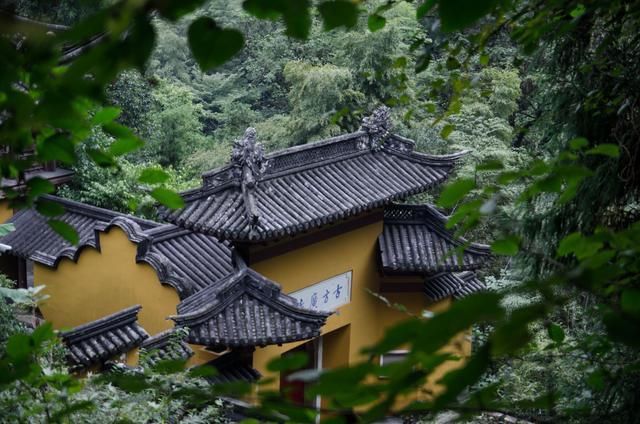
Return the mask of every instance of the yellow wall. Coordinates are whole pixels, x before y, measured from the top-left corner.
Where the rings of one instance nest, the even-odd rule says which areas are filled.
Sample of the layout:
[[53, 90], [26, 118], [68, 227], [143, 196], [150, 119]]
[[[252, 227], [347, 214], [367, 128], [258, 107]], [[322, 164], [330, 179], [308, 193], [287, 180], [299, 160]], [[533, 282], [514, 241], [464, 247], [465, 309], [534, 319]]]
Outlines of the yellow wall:
[[114, 227], [109, 232], [100, 234], [101, 251], [91, 248], [86, 248], [81, 252], [77, 263], [63, 258], [55, 269], [35, 263], [34, 269], [34, 281], [36, 285], [46, 285], [44, 293], [50, 296], [40, 307], [45, 319], [52, 322], [56, 329], [71, 328], [103, 317], [139, 303], [143, 306], [138, 316], [139, 322], [149, 334], [153, 335], [173, 326], [173, 322], [165, 318], [175, 314], [179, 298], [176, 292], [171, 286], [161, 285], [153, 268], [146, 264], [137, 264], [135, 260], [137, 247], [120, 228]]
[[0, 199], [0, 223], [3, 223], [12, 217], [14, 213], [13, 210], [9, 205], [9, 201], [6, 199]]
[[[341, 348], [340, 352], [348, 352], [348, 359], [350, 363], [365, 359], [360, 353], [361, 349], [371, 345], [381, 338], [386, 328], [406, 318], [406, 314], [387, 306], [379, 299], [369, 294], [366, 289], [378, 293], [381, 278], [378, 272], [377, 257], [377, 238], [383, 229], [380, 221], [284, 254], [252, 264], [252, 268], [280, 284], [286, 293], [290, 293], [350, 270], [353, 272], [352, 279], [351, 302], [339, 308], [338, 312], [328, 318], [327, 323], [322, 329], [322, 335], [349, 325], [348, 337], [343, 337], [341, 342], [349, 345]], [[422, 293], [387, 293], [383, 295], [391, 302], [402, 304], [413, 314], [419, 314], [426, 309], [435, 312], [445, 310], [449, 305], [449, 299], [433, 304]], [[253, 356], [254, 366], [265, 376], [274, 376], [266, 370], [266, 364], [272, 359], [305, 342], [298, 342], [277, 346], [269, 346], [257, 349]], [[277, 388], [278, 382], [277, 377], [273, 385], [268, 386], [269, 390]], [[453, 363], [443, 367], [442, 372], [457, 364]], [[468, 350], [469, 342], [463, 340], [464, 350]]]

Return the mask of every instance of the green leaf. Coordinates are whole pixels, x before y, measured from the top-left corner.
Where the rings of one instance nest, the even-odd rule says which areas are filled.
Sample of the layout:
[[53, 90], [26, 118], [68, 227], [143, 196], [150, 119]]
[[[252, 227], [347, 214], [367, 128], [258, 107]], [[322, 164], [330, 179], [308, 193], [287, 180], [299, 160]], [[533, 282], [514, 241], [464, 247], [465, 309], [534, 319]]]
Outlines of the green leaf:
[[357, 24], [358, 16], [358, 9], [356, 4], [348, 0], [328, 0], [330, 1], [325, 1], [318, 5], [318, 10], [324, 22], [324, 29], [328, 31], [341, 26], [352, 28]]
[[452, 403], [470, 386], [479, 380], [488, 368], [490, 361], [490, 351], [488, 346], [484, 345], [479, 348], [464, 365], [463, 367], [447, 372], [437, 383], [446, 387], [445, 391], [437, 396], [435, 403], [435, 410], [444, 409], [448, 404]]
[[458, 69], [462, 66], [461, 65], [457, 58], [453, 57], [454, 56], [449, 56], [446, 61], [445, 63], [446, 67], [448, 70], [453, 70]]
[[497, 255], [512, 256], [516, 255], [518, 253], [520, 240], [517, 236], [512, 235], [495, 241], [491, 244], [491, 251]]
[[560, 241], [557, 251], [558, 256], [565, 256], [573, 253], [578, 259], [582, 260], [590, 257], [597, 253], [601, 249], [603, 245], [601, 241], [594, 239], [585, 237], [579, 233], [572, 233]]
[[138, 149], [142, 147], [145, 143], [140, 139], [136, 137], [132, 138], [121, 138], [114, 141], [109, 147], [109, 153], [114, 156], [120, 156], [129, 153]]
[[12, 223], [3, 223], [5, 224], [0, 224], [0, 237], [2, 237], [14, 231], [15, 231], [15, 225]]
[[193, 378], [202, 378], [211, 377], [215, 376], [219, 374], [217, 370], [214, 366], [204, 365], [193, 367], [188, 369], [188, 375]]
[[43, 178], [39, 177], [35, 177], [26, 182], [26, 184], [29, 189], [29, 198], [35, 198], [43, 194], [53, 193], [55, 190], [55, 186], [49, 181]]
[[580, 150], [589, 145], [589, 143], [587, 139], [583, 137], [578, 137], [569, 141], [569, 147], [573, 150]]
[[497, 170], [504, 169], [504, 164], [499, 160], [486, 160], [476, 166], [476, 171], [493, 171]]
[[416, 11], [416, 15], [417, 19], [421, 19], [423, 17], [434, 7], [437, 2], [437, 0], [427, 0], [419, 6]]
[[162, 183], [168, 180], [170, 176], [165, 172], [159, 169], [147, 168], [141, 172], [138, 181], [142, 183], [153, 184], [157, 184]]
[[110, 373], [103, 375], [103, 379], [111, 383], [115, 386], [127, 392], [134, 393], [138, 393], [144, 390], [152, 387], [151, 385], [147, 380], [146, 376], [141, 374]]
[[45, 139], [37, 145], [39, 160], [45, 161], [56, 160], [68, 164], [74, 164], [76, 160], [75, 146], [69, 134], [57, 133]]
[[557, 249], [557, 256], [565, 256], [569, 254], [574, 252], [578, 246], [582, 243], [582, 234], [578, 232], [574, 232], [563, 238], [560, 242]]
[[610, 310], [603, 315], [603, 320], [610, 338], [615, 341], [618, 341], [632, 347], [636, 348], [640, 347], [640, 325], [634, 325], [634, 323], [630, 323], [629, 317], [615, 312]]
[[36, 210], [41, 214], [48, 217], [53, 217], [61, 215], [65, 212], [65, 208], [59, 203], [44, 199], [39, 199], [36, 205]]
[[442, 207], [452, 207], [467, 194], [477, 186], [473, 179], [458, 179], [455, 181], [447, 185], [442, 192], [437, 202], [438, 205]]
[[206, 17], [200, 17], [193, 22], [189, 27], [188, 32], [188, 39], [189, 45], [194, 57], [203, 71], [211, 70], [225, 63], [241, 50], [244, 44], [244, 37], [240, 32], [234, 29], [223, 29], [217, 26], [213, 19]]
[[269, 371], [276, 372], [296, 370], [301, 368], [305, 366], [308, 362], [309, 358], [307, 354], [303, 352], [295, 352], [290, 354], [284, 355], [279, 358], [276, 358], [272, 360], [267, 364], [267, 368]]
[[152, 52], [155, 45], [156, 36], [154, 27], [151, 23], [151, 17], [145, 14], [137, 16], [130, 28], [126, 39], [122, 46], [122, 57], [137, 68], [141, 73], [145, 72], [146, 63]]
[[441, 137], [446, 140], [451, 133], [454, 129], [454, 126], [450, 124], [448, 124], [444, 126], [441, 131], [440, 134]]
[[490, 60], [490, 56], [487, 54], [482, 54], [479, 58], [479, 62], [482, 66], [486, 66], [488, 65]]
[[10, 337], [6, 344], [5, 351], [8, 356], [15, 361], [24, 361], [30, 356], [34, 349], [31, 337], [28, 335], [23, 333], [19, 333]]
[[162, 374], [174, 374], [180, 372], [184, 370], [186, 365], [186, 360], [176, 359], [172, 359], [168, 360], [162, 360], [153, 365], [152, 369], [156, 372]]
[[78, 245], [79, 241], [79, 236], [75, 229], [70, 225], [63, 221], [54, 219], [50, 219], [47, 224], [57, 233], [67, 241], [73, 245]]
[[574, 18], [578, 18], [583, 15], [586, 11], [586, 9], [584, 5], [583, 4], [579, 4], [570, 12], [570, 16]]
[[605, 386], [605, 375], [602, 369], [598, 369], [588, 375], [587, 379], [587, 383], [590, 388], [595, 391], [602, 391]]
[[557, 343], [561, 343], [564, 341], [565, 337], [565, 333], [563, 329], [559, 325], [554, 323], [550, 323], [548, 327], [548, 334], [551, 340], [552, 340]]
[[104, 107], [96, 112], [92, 118], [92, 124], [97, 125], [102, 125], [111, 122], [117, 118], [121, 114], [121, 109], [116, 107]]
[[275, 20], [281, 16], [286, 26], [286, 35], [294, 38], [305, 39], [308, 37], [312, 21], [309, 8], [310, 4], [309, 0], [245, 0], [242, 7], [249, 13], [261, 19], [270, 19]]
[[621, 295], [620, 302], [621, 307], [623, 311], [639, 318], [640, 318], [640, 289], [630, 288], [624, 290]]
[[14, 303], [26, 305], [30, 305], [32, 302], [32, 297], [30, 292], [26, 289], [15, 289], [3, 287], [0, 287], [0, 298], [6, 298], [11, 299]]
[[174, 22], [181, 18], [183, 16], [193, 11], [204, 3], [204, 0], [161, 0], [156, 2], [158, 11], [162, 17]]
[[591, 149], [587, 150], [585, 154], [592, 155], [599, 155], [608, 156], [613, 158], [617, 158], [620, 154], [619, 147], [614, 144], [610, 144], [604, 143], [606, 144], [600, 144]]
[[380, 15], [374, 14], [373, 14], [368, 17], [368, 27], [371, 32], [375, 32], [383, 28], [386, 24], [386, 18]]
[[184, 201], [180, 195], [174, 191], [163, 187], [157, 187], [150, 192], [151, 196], [159, 202], [165, 206], [172, 209], [179, 209], [184, 207]]
[[52, 324], [49, 322], [45, 322], [36, 328], [31, 335], [34, 345], [37, 347], [41, 346], [45, 341], [53, 340], [55, 337], [55, 335]]
[[475, 0], [471, 1], [465, 0], [440, 0], [438, 9], [443, 31], [449, 32], [463, 29], [473, 24], [478, 20], [486, 15], [495, 7], [498, 2], [497, 0]]
[[87, 153], [90, 158], [98, 165], [102, 167], [106, 167], [115, 166], [116, 164], [112, 156], [105, 152], [99, 149], [87, 149]]

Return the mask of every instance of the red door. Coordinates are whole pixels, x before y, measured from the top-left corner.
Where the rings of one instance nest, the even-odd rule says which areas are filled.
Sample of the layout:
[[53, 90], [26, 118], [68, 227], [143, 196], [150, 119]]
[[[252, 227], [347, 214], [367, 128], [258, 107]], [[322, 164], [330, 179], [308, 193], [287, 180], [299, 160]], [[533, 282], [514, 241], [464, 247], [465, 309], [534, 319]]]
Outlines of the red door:
[[[287, 373], [283, 372], [280, 375], [280, 393], [286, 398], [297, 405], [314, 406], [314, 402], [313, 399], [305, 399], [305, 384], [303, 381], [295, 380], [293, 381], [289, 379], [290, 375], [297, 371]], [[311, 341], [282, 354], [282, 357], [301, 352], [307, 354], [308, 362], [304, 369], [316, 369], [315, 352], [315, 345], [313, 341]]]

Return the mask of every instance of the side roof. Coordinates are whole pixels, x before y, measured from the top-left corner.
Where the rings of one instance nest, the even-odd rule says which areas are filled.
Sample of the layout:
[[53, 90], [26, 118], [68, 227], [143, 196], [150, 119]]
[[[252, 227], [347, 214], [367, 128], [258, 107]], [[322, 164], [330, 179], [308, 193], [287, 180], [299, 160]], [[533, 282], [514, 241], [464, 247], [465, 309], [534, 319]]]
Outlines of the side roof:
[[79, 326], [69, 331], [61, 332], [60, 336], [68, 351], [67, 359], [72, 369], [77, 370], [83, 369], [95, 364], [102, 363], [116, 356], [127, 352], [139, 346], [149, 335], [137, 322], [137, 315], [141, 308], [139, 304], [94, 321]]
[[279, 285], [249, 268], [237, 256], [238, 270], [219, 282], [206, 288], [181, 302], [177, 307], [178, 315], [171, 317], [178, 326], [189, 328], [188, 342], [213, 347], [248, 347], [272, 345], [309, 339], [318, 336], [322, 327], [330, 313], [300, 308], [294, 298], [283, 293]]
[[460, 299], [472, 294], [486, 289], [485, 284], [478, 278], [474, 272], [470, 271], [459, 273], [449, 273], [445, 272], [430, 276], [425, 279], [424, 286], [424, 292], [432, 301], [439, 301], [447, 297], [451, 296], [455, 299]]
[[182, 229], [170, 224], [163, 224], [53, 196], [43, 196], [43, 200], [57, 203], [64, 207], [65, 213], [57, 218], [76, 228], [79, 238], [79, 245], [73, 245], [65, 240], [50, 227], [46, 218], [33, 209], [27, 209], [17, 212], [9, 221], [15, 225], [16, 230], [0, 238], [0, 243], [10, 246], [10, 253], [55, 268], [63, 257], [76, 262], [82, 249], [87, 246], [99, 249], [99, 233], [116, 226], [126, 232], [129, 239], [138, 245], [136, 261], [148, 263], [155, 269], [161, 282], [170, 285], [176, 289], [181, 298], [185, 298], [232, 272], [231, 251], [228, 245], [212, 237]]
[[445, 271], [458, 271], [473, 270], [479, 268], [490, 256], [489, 246], [475, 243], [470, 243], [463, 239], [455, 237], [452, 231], [445, 228], [447, 217], [431, 205], [395, 205], [386, 206], [384, 213], [383, 231], [379, 238], [379, 252], [382, 271], [389, 274], [427, 274]]
[[230, 164], [222, 168], [203, 174], [203, 187], [183, 193], [187, 206], [177, 211], [160, 210], [165, 219], [179, 226], [234, 241], [255, 242], [288, 236], [372, 209], [425, 190], [444, 181], [457, 160], [463, 153], [439, 156], [414, 152], [415, 142], [391, 133], [389, 109], [384, 107], [375, 111], [372, 116], [363, 120], [362, 127], [357, 132], [265, 155], [253, 129], [249, 128], [242, 139], [235, 142]]

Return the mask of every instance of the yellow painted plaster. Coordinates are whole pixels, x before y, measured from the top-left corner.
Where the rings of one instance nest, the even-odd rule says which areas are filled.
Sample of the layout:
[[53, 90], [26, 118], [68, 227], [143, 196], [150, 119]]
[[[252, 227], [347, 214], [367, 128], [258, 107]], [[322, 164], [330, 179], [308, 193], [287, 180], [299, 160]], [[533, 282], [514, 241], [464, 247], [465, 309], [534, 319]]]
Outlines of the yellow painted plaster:
[[[327, 323], [322, 329], [322, 334], [326, 334], [349, 325], [348, 336], [341, 337], [339, 343], [349, 345], [337, 348], [347, 356], [350, 364], [366, 358], [360, 353], [363, 348], [371, 345], [381, 338], [387, 328], [407, 318], [407, 314], [387, 306], [379, 299], [366, 291], [378, 292], [380, 281], [377, 262], [377, 238], [383, 229], [380, 221], [284, 254], [250, 265], [257, 271], [282, 285], [285, 293], [290, 293], [347, 271], [352, 270], [352, 297], [350, 303], [341, 307], [335, 314], [328, 318]], [[417, 315], [426, 309], [436, 313], [445, 309], [450, 305], [450, 300], [434, 303], [429, 302], [425, 296], [419, 293], [388, 293], [384, 295], [390, 302], [404, 305], [409, 312]], [[253, 356], [254, 366], [265, 376], [274, 376], [265, 368], [268, 362], [302, 343], [298, 342], [277, 346], [269, 346], [257, 349]], [[462, 354], [471, 348], [468, 340], [460, 338]], [[445, 372], [452, 367], [458, 366], [458, 362], [444, 365], [439, 372]], [[276, 377], [268, 389], [276, 389], [279, 383]], [[452, 349], [459, 350], [457, 345], [452, 345]]]
[[5, 222], [13, 216], [14, 214], [13, 207], [12, 209], [9, 205], [9, 201], [7, 199], [4, 199], [0, 200], [0, 222]]
[[176, 313], [176, 305], [180, 302], [177, 293], [171, 286], [161, 285], [153, 268], [145, 263], [135, 263], [137, 245], [130, 241], [121, 229], [115, 227], [104, 233], [100, 233], [100, 251], [87, 247], [80, 253], [77, 263], [65, 258], [61, 260], [56, 268], [50, 268], [36, 263], [34, 267], [34, 280], [36, 285], [46, 285], [44, 293], [50, 296], [40, 307], [45, 319], [52, 322], [56, 329], [71, 328], [100, 318], [137, 304], [143, 305], [139, 315], [139, 322], [146, 331], [152, 335], [169, 328], [173, 327], [173, 322], [165, 318]]

